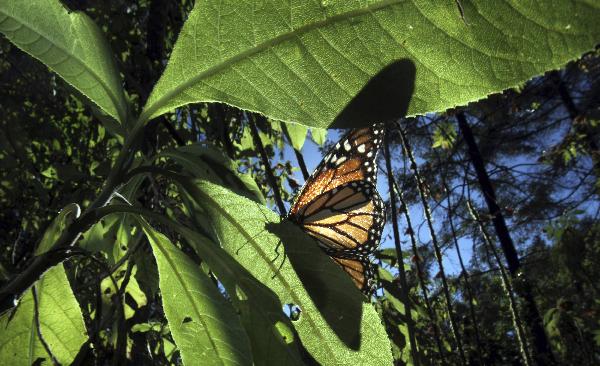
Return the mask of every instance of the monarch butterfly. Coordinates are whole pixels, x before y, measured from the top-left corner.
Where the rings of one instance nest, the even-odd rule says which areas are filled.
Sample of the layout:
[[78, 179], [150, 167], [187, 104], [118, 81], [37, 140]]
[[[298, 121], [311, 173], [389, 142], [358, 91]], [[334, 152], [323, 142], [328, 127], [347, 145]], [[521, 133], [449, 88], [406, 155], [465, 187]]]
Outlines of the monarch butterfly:
[[315, 238], [322, 248], [351, 278], [359, 289], [369, 295], [372, 289], [373, 275], [372, 266], [367, 256], [378, 247], [385, 219], [382, 201], [376, 189], [377, 168], [376, 157], [384, 134], [383, 125], [379, 124], [373, 127], [354, 130], [345, 135], [326, 155], [314, 172], [307, 180], [291, 207], [286, 217], [300, 226], [310, 235]]

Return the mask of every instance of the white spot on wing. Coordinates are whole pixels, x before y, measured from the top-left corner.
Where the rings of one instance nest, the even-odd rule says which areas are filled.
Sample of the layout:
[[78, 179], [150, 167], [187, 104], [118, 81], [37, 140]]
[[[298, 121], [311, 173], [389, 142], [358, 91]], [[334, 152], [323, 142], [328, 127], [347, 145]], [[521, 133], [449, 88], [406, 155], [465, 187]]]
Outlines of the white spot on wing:
[[357, 147], [358, 152], [361, 153], [365, 153], [366, 149], [366, 148], [365, 144], [361, 144], [361, 145]]

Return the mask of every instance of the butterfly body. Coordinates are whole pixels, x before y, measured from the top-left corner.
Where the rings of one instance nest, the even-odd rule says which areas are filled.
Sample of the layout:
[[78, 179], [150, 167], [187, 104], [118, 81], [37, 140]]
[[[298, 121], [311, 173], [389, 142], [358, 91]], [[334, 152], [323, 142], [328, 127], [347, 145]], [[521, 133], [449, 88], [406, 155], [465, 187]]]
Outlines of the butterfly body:
[[370, 128], [365, 128], [351, 131], [334, 146], [307, 181], [296, 198], [286, 218], [299, 225], [314, 238], [327, 254], [347, 272], [359, 289], [366, 293], [371, 292], [372, 278], [372, 269], [368, 256], [378, 247], [385, 219], [383, 204], [376, 188], [377, 167], [376, 158], [383, 136], [383, 125], [377, 125]]

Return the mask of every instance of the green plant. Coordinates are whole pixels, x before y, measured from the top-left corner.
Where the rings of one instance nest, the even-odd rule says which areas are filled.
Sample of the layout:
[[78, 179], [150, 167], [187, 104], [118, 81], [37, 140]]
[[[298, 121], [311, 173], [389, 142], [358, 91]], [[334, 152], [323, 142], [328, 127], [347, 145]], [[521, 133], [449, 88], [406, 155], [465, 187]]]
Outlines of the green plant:
[[[407, 96], [405, 113], [413, 115], [455, 107], [517, 85], [548, 70], [558, 68], [592, 48], [600, 36], [597, 5], [583, 1], [549, 2], [543, 12], [534, 4], [480, 1], [461, 5], [459, 12], [455, 2], [352, 1], [342, 2], [242, 2], [196, 1], [174, 45], [165, 70], [149, 93], [124, 89], [119, 63], [132, 57], [127, 51], [113, 54], [104, 30], [82, 12], [70, 12], [57, 0], [3, 1], [0, 5], [0, 31], [16, 46], [43, 63], [69, 84], [63, 86], [76, 96], [67, 109], [81, 120], [88, 118], [103, 122], [89, 127], [94, 146], [80, 147], [104, 156], [105, 160], [82, 172], [83, 155], [71, 165], [49, 166], [41, 172], [49, 187], [55, 179], [69, 182], [91, 173], [98, 185], [81, 195], [86, 199], [61, 194], [65, 207], [51, 222], [34, 251], [34, 257], [0, 289], [0, 301], [4, 312], [0, 321], [0, 362], [7, 365], [30, 364], [45, 360], [66, 365], [100, 349], [112, 349], [116, 364], [131, 359], [134, 334], [152, 333], [153, 356], [165, 363], [205, 364], [390, 364], [393, 359], [388, 337], [375, 308], [356, 291], [348, 278], [299, 229], [277, 216], [266, 205], [264, 178], [248, 157], [228, 153], [228, 149], [253, 150], [252, 140], [245, 126], [259, 124], [259, 139], [274, 153], [269, 137], [282, 132], [279, 123], [286, 124], [292, 147], [301, 149], [308, 127], [316, 140], [323, 128], [355, 126], [354, 122], [336, 118], [388, 67], [404, 60], [407, 84], [399, 93]], [[228, 132], [217, 101], [241, 109], [235, 117], [244, 128], [235, 141], [216, 146], [198, 142], [177, 148], [165, 143], [148, 147], [144, 136], [156, 134], [156, 124], [180, 125], [186, 122], [183, 112], [189, 103], [214, 102], [196, 112], [210, 116], [204, 134]], [[93, 265], [104, 283], [90, 283], [105, 292], [96, 303], [78, 303], [77, 278], [85, 270], [81, 264]], [[140, 315], [149, 298], [158, 298], [167, 322], [153, 327], [150, 312]], [[455, 131], [441, 125], [435, 145], [451, 149]], [[32, 155], [37, 145], [8, 138], [22, 158]], [[386, 303], [388, 315], [403, 311], [392, 295]], [[156, 190], [154, 202], [139, 202], [142, 190]], [[287, 317], [282, 309], [288, 304], [300, 308], [299, 316]], [[276, 190], [291, 173], [291, 167], [282, 166]], [[371, 101], [358, 107], [387, 109], [381, 100]], [[83, 258], [79, 266], [70, 267], [65, 260], [74, 256]], [[116, 309], [114, 320], [101, 314], [105, 308]], [[126, 73], [127, 84], [146, 83]], [[376, 122], [374, 117], [360, 121], [363, 126]], [[30, 225], [40, 232], [42, 219]], [[395, 353], [405, 345], [395, 344]], [[92, 107], [84, 110], [80, 101]]]

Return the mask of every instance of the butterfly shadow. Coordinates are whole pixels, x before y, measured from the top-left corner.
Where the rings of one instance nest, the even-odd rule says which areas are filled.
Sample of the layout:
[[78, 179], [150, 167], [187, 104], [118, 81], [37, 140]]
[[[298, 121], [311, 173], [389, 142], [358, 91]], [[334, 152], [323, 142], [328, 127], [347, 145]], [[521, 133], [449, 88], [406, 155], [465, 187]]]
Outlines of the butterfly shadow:
[[413, 95], [416, 70], [414, 63], [407, 59], [400, 59], [389, 64], [368, 81], [356, 95], [337, 116], [329, 127], [334, 128], [352, 128], [368, 126], [382, 122], [394, 121], [407, 115], [409, 104]]
[[348, 275], [327, 255], [320, 249], [315, 241], [298, 227], [292, 223], [284, 220], [280, 223], [266, 223], [266, 230], [279, 238], [284, 248], [285, 256], [294, 269], [315, 306], [331, 329], [346, 346], [354, 350], [359, 350], [361, 343], [361, 328], [363, 308], [363, 303], [368, 302], [367, 298], [358, 290]]

